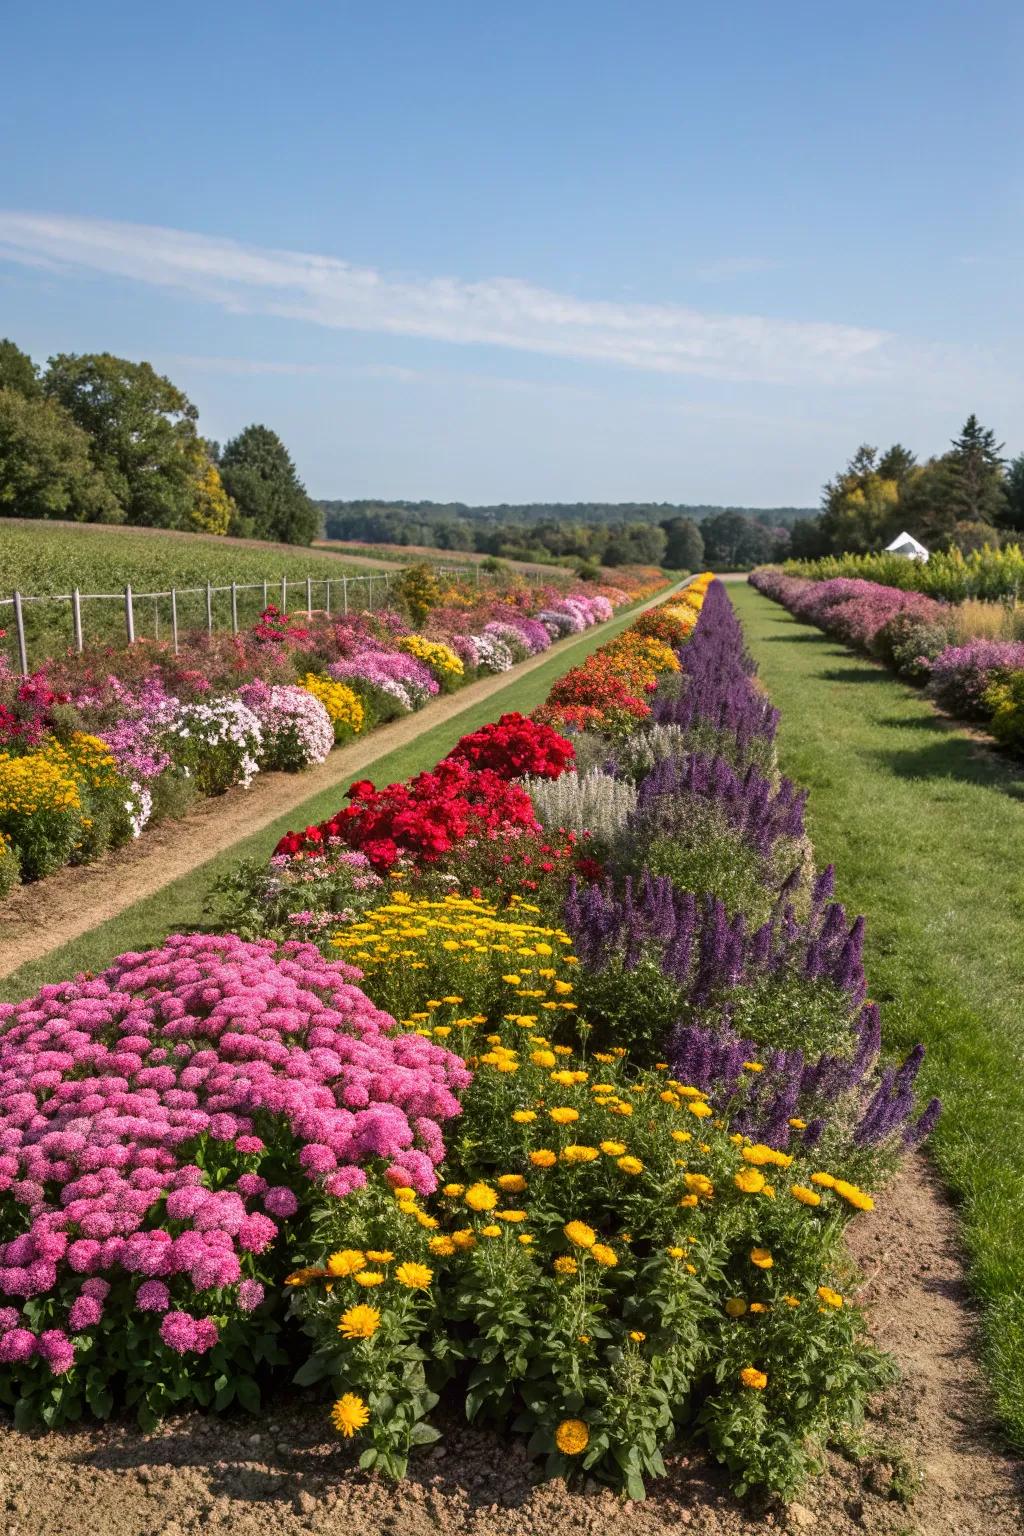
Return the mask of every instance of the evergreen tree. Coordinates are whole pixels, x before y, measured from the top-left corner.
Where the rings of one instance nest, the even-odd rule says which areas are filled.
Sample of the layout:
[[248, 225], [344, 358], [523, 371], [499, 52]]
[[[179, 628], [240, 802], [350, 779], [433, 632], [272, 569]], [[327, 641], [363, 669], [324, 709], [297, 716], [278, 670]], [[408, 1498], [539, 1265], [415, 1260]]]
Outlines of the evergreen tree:
[[946, 457], [949, 467], [949, 506], [953, 523], [962, 522], [992, 524], [999, 520], [1006, 503], [1003, 472], [1004, 460], [999, 456], [1003, 444], [997, 444], [992, 429], [983, 429], [973, 412], [968, 418]]
[[663, 562], [668, 568], [677, 570], [698, 571], [702, 569], [704, 560], [704, 539], [696, 523], [687, 518], [672, 518], [660, 524], [668, 539]]
[[320, 512], [308, 496], [287, 450], [278, 435], [265, 426], [253, 424], [223, 446], [218, 465], [224, 488], [237, 506], [237, 516], [230, 529], [277, 542], [309, 545], [320, 529]]
[[1024, 453], [1020, 453], [1008, 464], [1005, 482], [1006, 501], [1001, 520], [1004, 527], [1019, 531], [1024, 531]]
[[28, 354], [24, 352], [10, 339], [0, 339], [0, 389], [11, 389], [30, 399], [38, 398], [41, 393], [41, 386], [37, 368]]
[[897, 442], [884, 452], [878, 462], [877, 472], [882, 479], [895, 481], [901, 489], [916, 464], [916, 456], [901, 444]]

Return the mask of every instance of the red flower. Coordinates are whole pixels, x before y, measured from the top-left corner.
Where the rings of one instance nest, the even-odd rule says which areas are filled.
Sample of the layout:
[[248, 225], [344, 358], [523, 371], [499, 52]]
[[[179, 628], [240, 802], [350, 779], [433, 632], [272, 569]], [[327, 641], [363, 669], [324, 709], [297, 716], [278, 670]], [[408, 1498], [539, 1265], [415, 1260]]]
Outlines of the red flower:
[[490, 769], [507, 779], [531, 775], [553, 779], [571, 767], [575, 759], [575, 751], [571, 742], [547, 725], [514, 712], [502, 715], [499, 720], [461, 738], [446, 761], [464, 761], [477, 770]]

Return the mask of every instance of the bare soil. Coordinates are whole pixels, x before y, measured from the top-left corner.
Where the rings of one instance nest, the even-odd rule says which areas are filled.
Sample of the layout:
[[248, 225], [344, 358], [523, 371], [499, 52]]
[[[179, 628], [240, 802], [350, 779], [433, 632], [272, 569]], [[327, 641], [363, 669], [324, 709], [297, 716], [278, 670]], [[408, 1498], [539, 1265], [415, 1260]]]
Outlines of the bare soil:
[[829, 1454], [825, 1471], [790, 1505], [753, 1510], [733, 1500], [720, 1473], [700, 1454], [676, 1457], [644, 1504], [629, 1504], [592, 1484], [570, 1489], [561, 1481], [533, 1486], [520, 1448], [452, 1421], [442, 1442], [414, 1462], [409, 1479], [396, 1487], [355, 1468], [355, 1453], [331, 1433], [323, 1406], [296, 1398], [277, 1401], [258, 1419], [184, 1416], [145, 1436], [126, 1422], [30, 1436], [0, 1425], [0, 1529], [8, 1536], [60, 1536], [78, 1530], [93, 1536], [284, 1536], [425, 1536], [436, 1531], [461, 1536], [680, 1536], [763, 1536], [772, 1530], [841, 1536], [1019, 1536], [1024, 1526], [1024, 1469], [993, 1438], [986, 1394], [976, 1361], [977, 1333], [963, 1279], [954, 1213], [924, 1159], [915, 1159], [890, 1188], [874, 1214], [853, 1226], [851, 1247], [862, 1270], [875, 1335], [897, 1358], [904, 1378], [873, 1407], [859, 1447]]

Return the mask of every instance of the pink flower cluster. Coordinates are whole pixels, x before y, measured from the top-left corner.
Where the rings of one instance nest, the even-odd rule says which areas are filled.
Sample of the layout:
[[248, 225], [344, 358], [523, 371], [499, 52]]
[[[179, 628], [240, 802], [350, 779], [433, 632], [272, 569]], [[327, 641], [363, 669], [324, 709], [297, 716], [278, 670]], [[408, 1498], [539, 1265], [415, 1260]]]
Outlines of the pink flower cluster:
[[217, 1324], [188, 1310], [207, 1293], [231, 1290], [236, 1308], [249, 1312], [263, 1299], [252, 1256], [270, 1252], [284, 1223], [314, 1198], [341, 1198], [366, 1182], [366, 1165], [379, 1161], [389, 1179], [429, 1193], [444, 1151], [441, 1123], [459, 1112], [457, 1094], [470, 1080], [462, 1060], [421, 1036], [401, 1034], [353, 983], [360, 972], [325, 960], [312, 945], [196, 935], [171, 937], [161, 949], [122, 955], [99, 977], [43, 987], [35, 997], [16, 1005], [0, 1004], [0, 1230], [17, 1234], [0, 1244], [0, 1301], [28, 1302], [65, 1327], [35, 1331], [13, 1304], [0, 1307], [0, 1363], [17, 1364], [38, 1355], [55, 1373], [69, 1368], [75, 1355], [69, 1336], [99, 1324], [111, 1286], [120, 1286], [138, 1312], [161, 1314], [160, 1337], [171, 1350], [204, 1352], [217, 1341]]

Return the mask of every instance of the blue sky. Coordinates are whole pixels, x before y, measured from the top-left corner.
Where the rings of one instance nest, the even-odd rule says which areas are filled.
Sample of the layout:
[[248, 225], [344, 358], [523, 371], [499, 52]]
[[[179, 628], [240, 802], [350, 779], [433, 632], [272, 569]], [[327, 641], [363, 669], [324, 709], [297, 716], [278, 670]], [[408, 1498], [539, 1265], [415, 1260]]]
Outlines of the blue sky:
[[1024, 61], [1024, 8], [1015, 0], [692, 4], [687, 0], [350, 3], [73, 4], [52, 0], [6, 16], [0, 184], [0, 328], [41, 360], [57, 351], [109, 350], [152, 361], [191, 394], [207, 436], [224, 439], [254, 419], [278, 429], [314, 495], [427, 497], [468, 501], [618, 499], [806, 505], [858, 442], [900, 439], [922, 454], [941, 450], [972, 409], [1016, 452], [1024, 446], [1024, 164], [1019, 93]]

